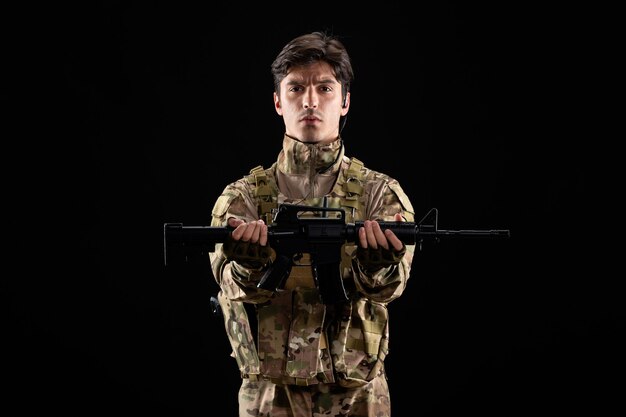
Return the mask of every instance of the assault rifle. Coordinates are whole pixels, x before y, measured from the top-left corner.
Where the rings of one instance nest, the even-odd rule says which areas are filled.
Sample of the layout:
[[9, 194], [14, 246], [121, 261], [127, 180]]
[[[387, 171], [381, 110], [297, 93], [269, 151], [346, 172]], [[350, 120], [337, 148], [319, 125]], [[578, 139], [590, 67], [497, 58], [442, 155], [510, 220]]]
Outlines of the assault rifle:
[[[358, 241], [358, 232], [364, 222], [345, 223], [345, 210], [338, 208], [316, 207], [286, 204], [281, 204], [276, 211], [272, 223], [268, 225], [268, 244], [276, 251], [276, 258], [269, 268], [264, 274], [257, 287], [273, 291], [283, 287], [298, 254], [307, 253], [311, 254], [311, 265], [314, 279], [324, 303], [330, 304], [345, 300], [347, 297], [340, 274], [341, 246], [345, 243], [354, 243]], [[164, 256], [165, 264], [178, 261], [188, 262], [190, 256], [215, 252], [215, 243], [223, 243], [233, 228], [226, 226], [222, 227], [202, 226], [185, 226], [181, 223], [164, 223]], [[441, 238], [456, 237], [471, 237], [506, 238], [510, 237], [510, 231], [505, 229], [487, 230], [442, 230], [438, 228], [438, 211], [434, 207], [422, 219], [419, 223], [398, 221], [379, 221], [381, 229], [391, 229], [405, 245], [417, 245], [421, 249], [423, 241], [439, 242]]]

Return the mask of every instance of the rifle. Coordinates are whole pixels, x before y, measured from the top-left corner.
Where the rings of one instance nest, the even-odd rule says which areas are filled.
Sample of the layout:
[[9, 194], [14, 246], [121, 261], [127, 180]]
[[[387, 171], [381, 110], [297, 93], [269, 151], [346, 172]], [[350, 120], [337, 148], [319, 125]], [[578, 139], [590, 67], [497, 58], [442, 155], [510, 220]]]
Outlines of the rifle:
[[[317, 207], [287, 204], [281, 204], [276, 210], [271, 224], [268, 225], [268, 243], [276, 252], [276, 258], [259, 282], [256, 287], [272, 291], [282, 288], [291, 271], [296, 255], [303, 253], [311, 253], [311, 264], [315, 283], [319, 290], [323, 302], [329, 304], [343, 301], [348, 299], [340, 274], [341, 246], [345, 243], [355, 243], [358, 239], [358, 233], [364, 222], [345, 223], [345, 210], [339, 208]], [[165, 265], [175, 260], [188, 262], [191, 256], [215, 251], [215, 244], [224, 242], [233, 229], [227, 226], [222, 227], [202, 226], [185, 226], [181, 223], [164, 223], [164, 257]], [[506, 229], [474, 230], [442, 230], [438, 228], [438, 211], [433, 207], [418, 223], [398, 221], [379, 221], [381, 229], [391, 229], [405, 245], [417, 245], [422, 249], [422, 243], [428, 241], [439, 242], [441, 238], [458, 237], [471, 237], [506, 238], [510, 237], [510, 231]]]

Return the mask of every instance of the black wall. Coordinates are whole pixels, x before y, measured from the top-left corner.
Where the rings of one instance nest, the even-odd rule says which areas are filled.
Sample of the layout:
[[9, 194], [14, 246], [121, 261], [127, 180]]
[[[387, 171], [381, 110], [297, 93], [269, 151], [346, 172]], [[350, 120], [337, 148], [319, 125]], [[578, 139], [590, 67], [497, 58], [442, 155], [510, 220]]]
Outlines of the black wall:
[[417, 218], [438, 207], [443, 229], [511, 229], [509, 241], [447, 241], [426, 249], [416, 261], [405, 294], [391, 304], [391, 349], [387, 364], [394, 415], [440, 416], [469, 411], [486, 415], [509, 415], [541, 409], [555, 413], [582, 409], [597, 411], [616, 403], [618, 388], [607, 377], [623, 369], [623, 314], [615, 278], [601, 269], [604, 251], [587, 224], [598, 198], [590, 174], [589, 149], [573, 138], [587, 127], [575, 110], [581, 91], [577, 54], [586, 26], [569, 24], [566, 11], [541, 7], [436, 2], [439, 6], [384, 7], [321, 5], [299, 8], [224, 7], [155, 3], [104, 2], [97, 6], [58, 9], [17, 33], [25, 42], [11, 66], [28, 80], [13, 110], [27, 117], [5, 157], [18, 166], [7, 175], [17, 251], [4, 283], [8, 291], [9, 397], [26, 416], [51, 410], [67, 416], [132, 415], [205, 416], [220, 408], [235, 412], [239, 377], [220, 320], [211, 315], [208, 298], [218, 290], [207, 266], [191, 265], [168, 269], [163, 266], [163, 223], [209, 224], [212, 205], [224, 186], [260, 163], [269, 167], [280, 149], [284, 125], [273, 109], [270, 64], [286, 41], [308, 31], [328, 29], [341, 37], [351, 54], [356, 75], [349, 116], [343, 133], [348, 154], [398, 179], [414, 204]]

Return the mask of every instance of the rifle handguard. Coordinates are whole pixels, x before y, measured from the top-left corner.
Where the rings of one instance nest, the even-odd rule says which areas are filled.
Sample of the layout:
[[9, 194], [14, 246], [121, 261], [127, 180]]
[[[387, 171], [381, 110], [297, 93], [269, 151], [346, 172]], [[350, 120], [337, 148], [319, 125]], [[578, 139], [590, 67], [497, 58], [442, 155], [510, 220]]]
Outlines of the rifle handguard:
[[272, 248], [268, 245], [262, 246], [258, 243], [253, 243], [234, 240], [232, 237], [232, 232], [226, 238], [223, 244], [223, 252], [227, 259], [235, 262], [246, 268], [259, 270], [266, 266], [272, 258]]
[[399, 252], [394, 249], [385, 249], [379, 246], [377, 249], [359, 247], [358, 245], [356, 255], [358, 260], [365, 270], [370, 271], [374, 271], [386, 267], [399, 264], [401, 261], [406, 251], [406, 245]]

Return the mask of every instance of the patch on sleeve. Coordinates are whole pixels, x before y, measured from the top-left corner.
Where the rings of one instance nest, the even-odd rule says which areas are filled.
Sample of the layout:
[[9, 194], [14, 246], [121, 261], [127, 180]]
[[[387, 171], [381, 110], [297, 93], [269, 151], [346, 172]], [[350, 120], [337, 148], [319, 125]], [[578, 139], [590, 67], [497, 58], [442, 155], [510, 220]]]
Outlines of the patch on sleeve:
[[398, 183], [389, 184], [390, 189], [395, 193], [399, 200], [404, 210], [413, 214], [415, 214], [414, 209], [410, 201], [410, 200], [401, 187]]
[[212, 216], [220, 218], [223, 217], [228, 210], [232, 202], [237, 196], [235, 193], [225, 193], [220, 195], [214, 205], [212, 212]]

